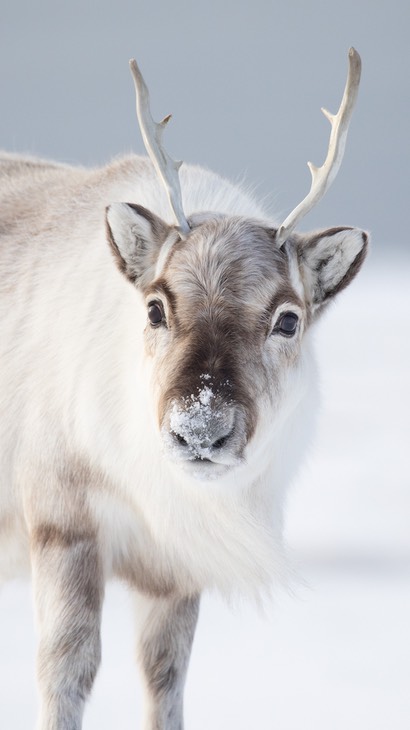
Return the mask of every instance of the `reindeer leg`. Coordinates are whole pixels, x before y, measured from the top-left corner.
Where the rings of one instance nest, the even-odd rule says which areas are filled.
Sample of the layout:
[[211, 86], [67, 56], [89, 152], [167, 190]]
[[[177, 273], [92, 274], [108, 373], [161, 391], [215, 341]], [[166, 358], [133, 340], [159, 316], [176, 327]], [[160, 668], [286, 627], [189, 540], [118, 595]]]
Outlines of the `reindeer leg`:
[[41, 700], [41, 708], [38, 730], [80, 730], [85, 701], [91, 689], [100, 661], [100, 620], [103, 591], [103, 582], [97, 543], [92, 532], [73, 529], [65, 530], [49, 524], [43, 525], [32, 531], [31, 546], [35, 599], [39, 632], [38, 675]]
[[138, 594], [138, 608], [139, 631], [138, 652], [145, 692], [145, 705], [144, 730], [183, 730], [183, 690], [199, 609], [199, 597], [182, 597], [156, 598]]

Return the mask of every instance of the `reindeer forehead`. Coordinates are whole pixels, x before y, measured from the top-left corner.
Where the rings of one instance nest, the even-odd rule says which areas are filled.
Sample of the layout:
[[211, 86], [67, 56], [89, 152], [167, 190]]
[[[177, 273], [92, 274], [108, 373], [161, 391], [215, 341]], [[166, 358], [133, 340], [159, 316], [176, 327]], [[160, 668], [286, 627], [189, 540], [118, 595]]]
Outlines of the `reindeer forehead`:
[[288, 263], [285, 253], [275, 247], [271, 230], [255, 223], [246, 221], [230, 220], [203, 224], [194, 229], [189, 237], [175, 245], [162, 272], [164, 278], [178, 296], [199, 303], [216, 304], [220, 302], [227, 302], [238, 305], [242, 303], [251, 308], [265, 307], [267, 303], [278, 290], [292, 290]]

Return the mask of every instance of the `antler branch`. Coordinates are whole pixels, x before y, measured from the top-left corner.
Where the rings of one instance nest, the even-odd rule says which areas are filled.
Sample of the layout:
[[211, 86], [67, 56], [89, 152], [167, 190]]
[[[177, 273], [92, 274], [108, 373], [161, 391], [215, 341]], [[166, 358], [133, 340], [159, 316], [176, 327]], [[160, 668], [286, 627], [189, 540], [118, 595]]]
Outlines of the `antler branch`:
[[166, 116], [161, 122], [157, 123], [152, 118], [149, 102], [149, 92], [143, 77], [135, 59], [129, 61], [136, 92], [136, 106], [138, 119], [144, 144], [150, 158], [164, 185], [181, 234], [185, 236], [189, 233], [190, 229], [182, 207], [182, 196], [178, 171], [183, 162], [173, 160], [166, 151], [162, 144], [162, 136], [166, 125], [170, 119], [171, 115]]
[[279, 247], [283, 245], [299, 222], [321, 199], [325, 194], [335, 178], [341, 165], [344, 153], [348, 130], [359, 87], [361, 71], [361, 59], [354, 47], [349, 49], [349, 70], [343, 97], [339, 110], [335, 116], [322, 107], [322, 111], [332, 126], [330, 137], [327, 156], [323, 165], [319, 168], [310, 162], [308, 164], [312, 178], [311, 188], [308, 194], [288, 216], [278, 230], [276, 239]]

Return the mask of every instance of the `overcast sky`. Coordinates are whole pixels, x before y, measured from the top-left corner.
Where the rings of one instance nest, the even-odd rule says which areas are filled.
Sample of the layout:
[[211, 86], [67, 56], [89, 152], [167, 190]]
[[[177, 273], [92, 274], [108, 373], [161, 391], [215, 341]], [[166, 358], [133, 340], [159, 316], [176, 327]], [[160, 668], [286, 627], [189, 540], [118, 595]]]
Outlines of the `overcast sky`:
[[302, 223], [304, 228], [342, 224], [357, 225], [372, 231], [374, 255], [400, 245], [407, 250], [407, 218], [410, 160], [409, 130], [410, 84], [409, 5], [403, 0], [252, 0], [210, 0], [206, 2], [119, 0], [72, 0], [65, 2], [54, 0], [3, 0], [0, 34], [0, 86], [1, 90], [0, 145], [8, 150], [26, 152], [84, 164], [99, 164], [122, 152], [144, 152], [135, 119], [134, 93], [127, 60], [136, 55], [150, 86], [154, 115], [158, 118], [172, 111], [173, 119], [167, 134], [167, 146], [175, 157], [202, 164], [236, 180], [244, 176], [268, 200], [270, 211], [279, 217], [287, 213], [308, 191], [311, 177], [305, 163], [309, 159], [320, 165], [326, 154], [329, 126], [319, 110], [322, 105], [336, 112], [342, 94], [347, 68], [347, 50], [354, 44], [363, 58], [363, 75], [358, 105], [352, 122], [344, 164], [333, 187], [319, 207]]

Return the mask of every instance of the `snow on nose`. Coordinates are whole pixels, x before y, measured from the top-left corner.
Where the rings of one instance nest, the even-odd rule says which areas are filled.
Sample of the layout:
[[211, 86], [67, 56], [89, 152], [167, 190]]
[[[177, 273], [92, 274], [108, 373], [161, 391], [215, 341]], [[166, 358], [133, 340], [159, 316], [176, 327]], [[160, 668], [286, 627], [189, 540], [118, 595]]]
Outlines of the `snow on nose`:
[[211, 459], [216, 451], [221, 451], [227, 443], [234, 431], [235, 408], [232, 404], [228, 404], [217, 397], [209, 385], [204, 385], [196, 395], [191, 395], [185, 398], [180, 402], [173, 402], [169, 422], [169, 430], [174, 442], [179, 448], [180, 452], [184, 452], [189, 459]]

